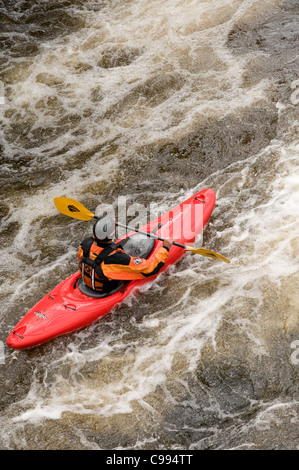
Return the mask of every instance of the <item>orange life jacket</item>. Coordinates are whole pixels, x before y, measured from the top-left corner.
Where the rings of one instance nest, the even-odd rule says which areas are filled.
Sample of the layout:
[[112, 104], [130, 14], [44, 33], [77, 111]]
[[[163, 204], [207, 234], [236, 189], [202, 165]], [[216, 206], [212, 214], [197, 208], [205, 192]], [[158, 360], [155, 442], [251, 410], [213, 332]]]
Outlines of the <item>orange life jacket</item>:
[[154, 256], [147, 259], [129, 255], [124, 250], [121, 245], [125, 242], [117, 244], [111, 243], [107, 246], [102, 247], [98, 245], [93, 237], [88, 237], [81, 243], [78, 255], [80, 263], [81, 278], [87, 286], [94, 290], [105, 293], [113, 290], [118, 287], [120, 281], [126, 281], [140, 279], [158, 274], [163, 267], [170, 251], [162, 246], [155, 252]]
[[112, 253], [119, 249], [116, 244], [112, 243], [105, 247], [101, 247], [96, 244], [94, 237], [87, 237], [81, 244], [81, 248], [83, 252], [83, 256], [80, 260], [79, 265], [82, 281], [89, 287], [99, 292], [106, 292], [116, 288], [119, 283], [118, 281], [111, 281], [105, 276], [101, 268], [101, 264], [104, 259]]

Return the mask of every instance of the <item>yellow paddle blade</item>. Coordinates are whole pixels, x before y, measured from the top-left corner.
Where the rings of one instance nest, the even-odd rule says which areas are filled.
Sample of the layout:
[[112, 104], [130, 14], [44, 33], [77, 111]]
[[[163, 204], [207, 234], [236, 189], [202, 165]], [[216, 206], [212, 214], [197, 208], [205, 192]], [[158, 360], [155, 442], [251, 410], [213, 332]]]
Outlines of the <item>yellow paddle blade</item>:
[[70, 198], [62, 197], [54, 197], [54, 203], [59, 212], [70, 217], [81, 220], [85, 221], [93, 219], [96, 216], [82, 205], [82, 204], [75, 200]]
[[230, 263], [230, 260], [222, 255], [213, 251], [207, 249], [190, 247], [191, 246], [187, 246], [186, 249], [195, 253], [198, 254], [215, 259], [217, 259], [223, 261], [227, 263]]

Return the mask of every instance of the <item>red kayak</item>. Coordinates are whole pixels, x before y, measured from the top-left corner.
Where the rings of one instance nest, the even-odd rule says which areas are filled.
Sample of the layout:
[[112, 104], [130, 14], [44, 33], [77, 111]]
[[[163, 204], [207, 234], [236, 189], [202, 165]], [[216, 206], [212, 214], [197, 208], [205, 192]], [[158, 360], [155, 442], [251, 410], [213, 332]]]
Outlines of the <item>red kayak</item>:
[[[107, 314], [114, 307], [119, 304], [135, 289], [147, 282], [151, 282], [156, 276], [139, 280], [122, 282], [114, 292], [104, 295], [91, 290], [82, 282], [79, 271], [62, 282], [44, 297], [25, 315], [8, 336], [7, 343], [10, 348], [23, 349], [39, 345], [56, 337], [78, 329], [90, 324], [99, 318]], [[171, 237], [182, 244], [195, 242], [196, 237], [200, 235], [208, 221], [213, 210], [216, 198], [214, 191], [209, 188], [197, 193], [171, 210], [140, 229], [145, 232], [152, 233], [162, 238]], [[132, 232], [121, 239], [123, 248], [128, 254], [145, 258], [151, 258], [163, 242], [143, 235]], [[173, 245], [164, 266], [163, 270], [177, 261], [186, 250]]]

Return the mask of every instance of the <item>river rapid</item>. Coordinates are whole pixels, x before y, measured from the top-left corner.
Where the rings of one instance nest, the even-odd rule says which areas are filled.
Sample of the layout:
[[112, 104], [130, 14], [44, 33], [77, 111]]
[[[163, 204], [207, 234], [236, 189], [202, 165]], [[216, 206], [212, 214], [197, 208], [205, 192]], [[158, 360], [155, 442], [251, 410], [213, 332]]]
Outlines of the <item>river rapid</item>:
[[[299, 106], [299, 9], [297, 0], [85, 0], [0, 0], [0, 150], [1, 180], [0, 355], [0, 449], [190, 449], [299, 449], [299, 322], [299, 238], [298, 114]], [[60, 215], [52, 202], [56, 195], [74, 198], [93, 211], [120, 200], [165, 212], [206, 186], [215, 189], [217, 202], [203, 237], [203, 246], [231, 258], [230, 265], [187, 253], [178, 263], [102, 319], [81, 330], [29, 350], [15, 351], [5, 346], [6, 337], [25, 313], [54, 286], [78, 269], [76, 256], [79, 242], [90, 233], [93, 225]]]

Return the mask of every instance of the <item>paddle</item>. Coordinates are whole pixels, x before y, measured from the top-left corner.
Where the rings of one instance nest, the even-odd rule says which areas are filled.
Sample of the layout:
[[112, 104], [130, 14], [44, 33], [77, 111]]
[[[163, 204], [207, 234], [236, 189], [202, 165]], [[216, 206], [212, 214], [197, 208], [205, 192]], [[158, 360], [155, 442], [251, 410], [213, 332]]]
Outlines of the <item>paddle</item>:
[[[85, 221], [93, 219], [98, 219], [98, 217], [87, 209], [80, 203], [74, 199], [63, 197], [54, 197], [54, 203], [59, 212], [63, 214], [79, 220], [83, 220]], [[202, 248], [198, 248], [187, 246], [177, 242], [173, 242], [173, 244], [186, 250], [204, 256], [230, 263], [230, 260], [220, 254], [210, 250]], [[157, 239], [164, 242], [164, 238], [159, 237], [152, 233], [145, 232], [122, 224], [116, 221], [117, 226], [140, 233], [148, 237]]]

